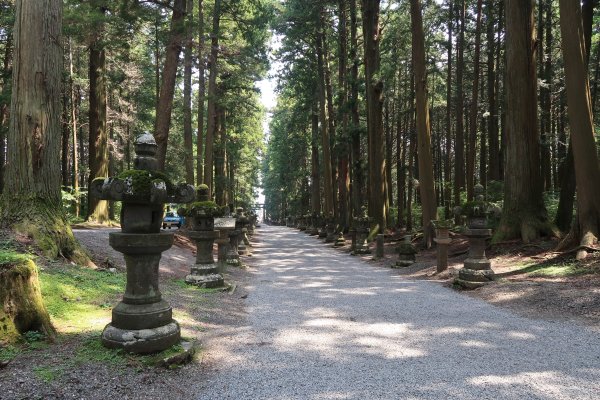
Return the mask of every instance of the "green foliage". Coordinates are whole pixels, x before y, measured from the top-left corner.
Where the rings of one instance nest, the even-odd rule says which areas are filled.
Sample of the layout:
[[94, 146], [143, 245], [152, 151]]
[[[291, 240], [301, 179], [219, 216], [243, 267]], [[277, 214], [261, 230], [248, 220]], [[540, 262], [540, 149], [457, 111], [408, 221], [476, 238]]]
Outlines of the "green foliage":
[[18, 253], [13, 250], [0, 249], [0, 267], [11, 266], [16, 265], [25, 264], [33, 258], [31, 255], [27, 254]]

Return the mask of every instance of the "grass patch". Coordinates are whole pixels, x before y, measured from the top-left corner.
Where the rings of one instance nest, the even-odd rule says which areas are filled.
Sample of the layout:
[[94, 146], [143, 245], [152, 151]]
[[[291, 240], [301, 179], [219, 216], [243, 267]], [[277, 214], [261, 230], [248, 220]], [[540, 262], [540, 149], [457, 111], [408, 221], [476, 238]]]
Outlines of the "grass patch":
[[99, 331], [110, 319], [111, 309], [124, 290], [126, 278], [124, 273], [114, 273], [103, 271], [99, 271], [77, 266], [61, 266], [44, 269], [40, 273], [41, 289], [46, 306], [54, 324], [61, 333], [72, 332]]
[[599, 274], [600, 272], [600, 267], [598, 266], [583, 265], [579, 262], [575, 260], [566, 260], [557, 262], [556, 260], [553, 260], [540, 263], [526, 265], [519, 269], [512, 272], [510, 275], [521, 274], [526, 274], [532, 277], [569, 277], [586, 275]]
[[117, 366], [124, 366], [126, 363], [125, 353], [121, 350], [117, 349], [109, 349], [103, 346], [100, 337], [100, 332], [98, 334], [87, 338], [76, 351], [73, 359], [74, 363], [80, 365], [89, 362], [95, 362]]
[[187, 284], [184, 279], [172, 279], [171, 282], [176, 286], [181, 289], [186, 289], [191, 292], [198, 293], [202, 293], [209, 294], [222, 292], [228, 289], [228, 285], [218, 288], [204, 288], [193, 285]]
[[45, 382], [48, 383], [53, 381], [60, 377], [63, 373], [65, 369], [61, 366], [40, 366], [32, 368], [36, 377]]
[[15, 265], [22, 264], [27, 262], [33, 258], [31, 255], [27, 254], [17, 253], [9, 248], [3, 247], [3, 244], [0, 244], [0, 266]]
[[6, 345], [4, 346], [0, 345], [0, 362], [3, 361], [10, 361], [16, 357], [20, 352], [20, 350], [18, 347], [11, 345]]

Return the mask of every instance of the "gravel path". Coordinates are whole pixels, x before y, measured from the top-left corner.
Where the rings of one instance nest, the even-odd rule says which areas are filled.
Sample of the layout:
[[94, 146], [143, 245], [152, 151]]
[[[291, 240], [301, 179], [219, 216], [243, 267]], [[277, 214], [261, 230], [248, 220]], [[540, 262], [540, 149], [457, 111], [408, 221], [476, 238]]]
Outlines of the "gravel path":
[[208, 348], [207, 377], [197, 384], [198, 399], [559, 399], [600, 399], [600, 335], [583, 327], [562, 323], [527, 319], [430, 282], [406, 280], [391, 270], [377, 267], [329, 248], [320, 241], [288, 228], [262, 226], [262, 243], [255, 245], [253, 261], [256, 271], [248, 289], [248, 316], [238, 329], [223, 331], [218, 346]]

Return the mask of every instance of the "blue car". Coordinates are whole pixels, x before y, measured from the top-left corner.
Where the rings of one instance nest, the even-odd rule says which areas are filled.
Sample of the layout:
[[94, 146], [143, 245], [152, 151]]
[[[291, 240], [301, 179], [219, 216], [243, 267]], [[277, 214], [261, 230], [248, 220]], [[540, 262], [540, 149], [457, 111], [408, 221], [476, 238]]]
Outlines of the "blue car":
[[174, 227], [180, 228], [184, 223], [184, 218], [173, 212], [167, 212], [164, 217], [162, 226], [164, 230], [165, 229], [169, 228]]

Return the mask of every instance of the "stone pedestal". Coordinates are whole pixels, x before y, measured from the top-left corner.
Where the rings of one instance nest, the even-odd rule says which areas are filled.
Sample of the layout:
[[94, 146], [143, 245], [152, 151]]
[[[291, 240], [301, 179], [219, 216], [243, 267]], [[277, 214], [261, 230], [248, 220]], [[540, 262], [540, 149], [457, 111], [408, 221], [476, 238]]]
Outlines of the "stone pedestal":
[[227, 257], [229, 253], [229, 238], [227, 232], [220, 231], [220, 237], [214, 241], [218, 245], [217, 261], [218, 269], [219, 273], [223, 274], [227, 272]]
[[398, 245], [397, 250], [399, 256], [397, 261], [395, 265], [396, 268], [403, 268], [408, 267], [416, 262], [416, 255], [417, 251], [413, 244], [412, 244], [410, 235], [405, 235], [402, 242]]
[[459, 272], [459, 276], [455, 282], [467, 289], [474, 289], [482, 286], [494, 279], [494, 273], [491, 267], [491, 263], [487, 258], [485, 254], [486, 245], [486, 241], [491, 235], [491, 229], [475, 228], [468, 228], [465, 233], [469, 240], [469, 252], [468, 257], [464, 262], [464, 267]]
[[206, 288], [211, 288], [220, 287], [224, 285], [223, 275], [218, 272], [218, 265], [214, 262], [213, 251], [213, 243], [219, 236], [219, 231], [212, 231], [190, 231], [188, 235], [196, 244], [197, 248], [196, 262], [191, 268], [191, 273], [185, 277], [186, 283]]
[[334, 244], [334, 247], [341, 247], [345, 246], [345, 239], [343, 231], [340, 231]]
[[246, 243], [247, 239], [245, 239], [246, 228], [242, 228], [239, 232], [238, 247], [238, 254], [241, 255], [248, 255], [249, 251]]
[[367, 241], [369, 232], [368, 229], [357, 229], [356, 234], [356, 240], [354, 254], [362, 255], [363, 254], [371, 254], [371, 250], [369, 249]]
[[127, 271], [127, 280], [125, 292], [122, 301], [112, 310], [112, 321], [105, 328], [102, 334], [102, 344], [109, 348], [121, 348], [128, 352], [139, 353], [150, 353], [162, 351], [177, 343], [180, 338], [180, 329], [178, 324], [172, 317], [172, 310], [169, 304], [162, 299], [158, 281], [161, 253], [171, 247], [173, 243], [173, 233], [141, 234], [118, 233], [110, 233], [109, 238], [109, 244], [116, 250], [124, 254]]
[[327, 222], [326, 227], [326, 237], [325, 242], [328, 243], [334, 243], [337, 237], [336, 234], [336, 226], [335, 222]]
[[228, 233], [230, 244], [228, 251], [227, 258], [227, 264], [234, 266], [241, 266], [242, 264], [239, 257], [238, 245], [239, 241], [239, 236], [241, 232], [237, 230], [233, 230]]
[[384, 256], [384, 235], [382, 234], [378, 234], [376, 238], [376, 250], [375, 259], [382, 259]]
[[437, 245], [437, 272], [439, 273], [444, 271], [448, 269], [448, 248], [453, 239], [447, 238], [435, 238], [434, 240]]

